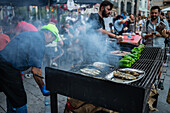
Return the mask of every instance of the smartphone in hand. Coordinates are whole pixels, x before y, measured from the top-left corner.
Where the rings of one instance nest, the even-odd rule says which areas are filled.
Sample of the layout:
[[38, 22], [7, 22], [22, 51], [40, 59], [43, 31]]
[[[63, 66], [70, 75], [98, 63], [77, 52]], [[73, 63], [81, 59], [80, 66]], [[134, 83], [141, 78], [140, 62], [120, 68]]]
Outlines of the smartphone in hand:
[[165, 23], [161, 21], [156, 27], [156, 32], [157, 30], [160, 34], [162, 31], [166, 26], [166, 24]]

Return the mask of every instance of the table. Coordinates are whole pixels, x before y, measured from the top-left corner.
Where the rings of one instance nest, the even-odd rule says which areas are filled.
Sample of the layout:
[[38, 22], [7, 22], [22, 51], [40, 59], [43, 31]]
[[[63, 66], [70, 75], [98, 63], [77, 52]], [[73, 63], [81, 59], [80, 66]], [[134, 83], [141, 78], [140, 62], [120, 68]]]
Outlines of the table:
[[124, 40], [118, 43], [122, 43], [129, 44], [139, 45], [142, 38], [140, 35], [132, 35], [130, 40], [128, 37], [128, 35], [121, 35], [125, 38], [122, 39]]

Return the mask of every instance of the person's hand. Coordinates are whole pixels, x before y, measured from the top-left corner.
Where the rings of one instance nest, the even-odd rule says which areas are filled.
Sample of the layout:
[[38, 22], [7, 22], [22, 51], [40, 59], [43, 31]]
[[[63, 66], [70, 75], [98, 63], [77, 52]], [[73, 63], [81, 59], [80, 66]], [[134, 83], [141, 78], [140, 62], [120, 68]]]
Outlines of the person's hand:
[[128, 29], [128, 27], [126, 27], [122, 29], [124, 30], [122, 31], [127, 31]]
[[45, 96], [49, 96], [50, 95], [50, 91], [46, 90], [46, 86], [44, 84], [44, 86], [40, 88], [43, 95]]
[[35, 74], [41, 75], [41, 69], [36, 67], [32, 67], [32, 73]]
[[168, 34], [166, 33], [166, 29], [163, 29], [161, 34], [162, 34], [163, 37], [168, 37]]
[[153, 33], [149, 33], [151, 34], [148, 34], [148, 36], [153, 38], [153, 36], [154, 38], [156, 34]]
[[128, 20], [130, 20], [130, 18], [125, 18]]
[[123, 41], [122, 36], [118, 36], [114, 37], [119, 41], [122, 41], [122, 39]]
[[162, 35], [165, 36], [166, 34], [166, 29], [163, 29], [162, 31]]
[[158, 31], [158, 34], [157, 32], [155, 36], [157, 37], [161, 37], [162, 36]]
[[144, 38], [145, 39], [149, 38], [153, 38], [154, 37], [153, 33], [148, 33], [150, 34], [146, 34]]
[[69, 32], [69, 29], [65, 28], [64, 28], [66, 32]]

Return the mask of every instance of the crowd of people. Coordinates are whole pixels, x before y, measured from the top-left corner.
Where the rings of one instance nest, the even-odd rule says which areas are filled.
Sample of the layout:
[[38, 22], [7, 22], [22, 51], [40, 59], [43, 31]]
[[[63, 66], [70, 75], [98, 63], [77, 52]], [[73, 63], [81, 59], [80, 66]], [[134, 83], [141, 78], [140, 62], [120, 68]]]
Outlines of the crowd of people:
[[[24, 21], [24, 19], [17, 15], [11, 19], [10, 23], [8, 23], [7, 19], [1, 20], [0, 25], [0, 86], [0, 90], [4, 92], [7, 97], [7, 112], [18, 112], [27, 113], [27, 100], [25, 90], [24, 90], [22, 78], [20, 74], [21, 72], [30, 68], [34, 78], [44, 96], [49, 96], [50, 92], [46, 88], [44, 83], [42, 79], [43, 77], [41, 72], [44, 56], [50, 56], [50, 58], [45, 60], [52, 60], [55, 65], [58, 66], [62, 64], [61, 62], [66, 62], [63, 64], [73, 61], [77, 63], [77, 59], [82, 59], [85, 55], [89, 57], [97, 50], [98, 54], [104, 53], [104, 48], [107, 39], [110, 38], [117, 40], [114, 42], [116, 43], [123, 40], [121, 35], [128, 32], [129, 33], [137, 31], [142, 31], [142, 43], [147, 46], [164, 48], [169, 40], [170, 31], [169, 28], [169, 22], [168, 18], [160, 15], [161, 11], [158, 6], [154, 6], [151, 8], [149, 17], [145, 17], [140, 15], [140, 14], [135, 17], [133, 14], [127, 14], [125, 10], [121, 15], [116, 15], [112, 18], [113, 22], [109, 24], [110, 28], [108, 32], [105, 28], [104, 18], [106, 18], [110, 16], [113, 5], [110, 1], [103, 1], [100, 5], [98, 13], [94, 13], [90, 14], [88, 18], [79, 16], [80, 17], [75, 20], [69, 18], [65, 18], [65, 22], [57, 28], [57, 24], [58, 24], [56, 19], [51, 19], [48, 22], [44, 23], [40, 21], [36, 21], [31, 23]], [[164, 22], [165, 26], [162, 30], [158, 30], [159, 24], [160, 22]], [[73, 50], [79, 51], [80, 54], [75, 53], [76, 58], [72, 59], [69, 58], [74, 54]], [[52, 53], [48, 47], [55, 46]], [[98, 45], [93, 43], [99, 41], [97, 40], [102, 40]], [[70, 112], [67, 108], [64, 112]], [[92, 45], [94, 49], [90, 48]], [[118, 44], [115, 46], [119, 46]], [[95, 108], [97, 107], [93, 106]]]

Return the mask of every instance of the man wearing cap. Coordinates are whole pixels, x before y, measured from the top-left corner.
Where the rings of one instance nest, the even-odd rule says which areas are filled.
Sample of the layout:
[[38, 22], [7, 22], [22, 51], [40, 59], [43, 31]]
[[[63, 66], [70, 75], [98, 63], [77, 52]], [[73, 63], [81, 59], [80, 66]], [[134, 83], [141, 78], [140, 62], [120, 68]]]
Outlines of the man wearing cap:
[[23, 71], [31, 67], [32, 67], [32, 70], [33, 76], [40, 89], [44, 96], [48, 96], [50, 93], [47, 89], [46, 91], [45, 85], [42, 79], [41, 72], [41, 67], [45, 51], [45, 46], [55, 40], [57, 36], [57, 31], [55, 25], [49, 24], [42, 27], [41, 31], [28, 31], [21, 33], [18, 35], [12, 40], [10, 42], [1, 52], [0, 50], [0, 87], [7, 97], [7, 112], [26, 113], [27, 113], [27, 100], [26, 93], [24, 88], [22, 79], [19, 71]]

